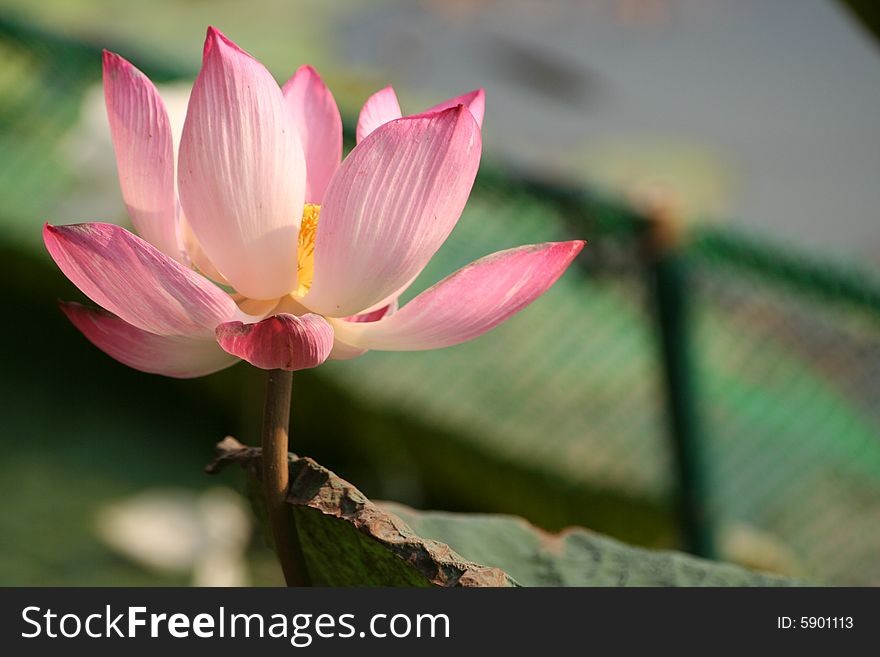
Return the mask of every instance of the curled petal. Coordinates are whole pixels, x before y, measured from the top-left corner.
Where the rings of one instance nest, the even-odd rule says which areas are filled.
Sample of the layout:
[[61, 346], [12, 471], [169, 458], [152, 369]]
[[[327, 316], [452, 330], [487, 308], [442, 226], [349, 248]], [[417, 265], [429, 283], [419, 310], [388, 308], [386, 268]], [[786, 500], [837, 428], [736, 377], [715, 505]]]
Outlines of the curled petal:
[[306, 169], [306, 183], [305, 202], [320, 204], [331, 177], [340, 164], [342, 153], [342, 124], [340, 115], [335, 99], [314, 68], [306, 65], [299, 68], [296, 73], [283, 87], [283, 94], [287, 105], [293, 116], [305, 155]]
[[447, 100], [428, 109], [425, 113], [437, 112], [454, 107], [460, 104], [468, 108], [474, 117], [479, 126], [482, 127], [483, 120], [485, 112], [485, 90], [481, 88]]
[[333, 345], [333, 329], [323, 317], [313, 314], [298, 316], [282, 313], [252, 324], [245, 324], [236, 321], [222, 324], [216, 328], [216, 339], [224, 350], [262, 369], [281, 369], [294, 371], [316, 367], [326, 360]]
[[337, 339], [350, 347], [384, 350], [420, 350], [446, 347], [473, 339], [504, 321], [540, 296], [559, 278], [583, 247], [582, 240], [525, 246], [496, 253], [471, 263], [416, 297], [392, 316], [373, 323], [358, 323], [342, 320], [332, 320]]
[[116, 160], [121, 192], [133, 225], [140, 235], [170, 257], [183, 262], [182, 248], [178, 237], [176, 213], [176, 198], [174, 178], [174, 153], [172, 131], [165, 106], [156, 89], [147, 77], [119, 55], [104, 50], [103, 62], [104, 95]]
[[386, 123], [402, 116], [399, 102], [393, 88], [389, 85], [370, 96], [365, 103], [360, 112], [356, 129], [356, 140], [358, 144], [371, 133]]
[[138, 328], [160, 335], [210, 335], [216, 325], [237, 316], [237, 307], [228, 294], [203, 277], [173, 260], [145, 241], [115, 224], [87, 223], [64, 226], [45, 225], [43, 235], [49, 253], [67, 277], [85, 294], [96, 303]]
[[137, 370], [177, 378], [191, 378], [205, 375], [218, 371], [235, 363], [239, 360], [222, 350], [211, 337], [199, 338], [179, 336], [162, 336], [144, 331], [101, 309], [93, 309], [74, 303], [61, 303], [61, 309], [73, 324], [96, 346], [114, 359]]
[[301, 302], [311, 310], [328, 316], [343, 317], [356, 314], [386, 299], [418, 274], [448, 236], [461, 214], [474, 181], [481, 153], [480, 131], [471, 113], [461, 106], [435, 114], [398, 119], [382, 126], [357, 146], [343, 162], [332, 179], [323, 203], [315, 244], [313, 284]]
[[207, 257], [233, 286], [248, 297], [262, 299], [277, 298], [296, 288], [296, 260], [297, 238], [303, 210], [306, 172], [302, 148], [293, 118], [275, 81], [265, 68], [215, 29], [210, 27], [205, 45], [203, 65], [194, 86], [181, 138], [178, 173], [180, 200], [185, 215]]

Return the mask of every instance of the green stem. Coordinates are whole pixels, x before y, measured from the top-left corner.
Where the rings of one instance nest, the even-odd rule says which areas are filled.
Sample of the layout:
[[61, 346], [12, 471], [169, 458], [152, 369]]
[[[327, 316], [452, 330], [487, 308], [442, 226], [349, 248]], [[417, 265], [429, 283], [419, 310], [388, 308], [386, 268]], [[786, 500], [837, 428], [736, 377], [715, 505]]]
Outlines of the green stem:
[[268, 517], [274, 539], [275, 549], [288, 586], [308, 586], [310, 583], [295, 523], [294, 511], [286, 501], [289, 485], [288, 451], [290, 409], [292, 386], [292, 371], [271, 370], [268, 372], [262, 434], [262, 478]]

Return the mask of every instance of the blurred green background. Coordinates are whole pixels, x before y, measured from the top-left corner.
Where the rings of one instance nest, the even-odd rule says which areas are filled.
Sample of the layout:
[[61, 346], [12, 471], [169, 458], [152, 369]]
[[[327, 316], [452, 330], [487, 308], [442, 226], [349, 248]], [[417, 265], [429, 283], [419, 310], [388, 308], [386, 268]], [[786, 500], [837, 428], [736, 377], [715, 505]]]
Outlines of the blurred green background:
[[[216, 24], [284, 81], [302, 62], [314, 63], [337, 97], [349, 131], [365, 97], [391, 80], [408, 113], [479, 86], [487, 86], [486, 152], [477, 185], [459, 225], [408, 297], [482, 254], [525, 243], [587, 237], [583, 258], [544, 298], [501, 327], [465, 346], [425, 353], [372, 353], [294, 376], [293, 450], [313, 457], [374, 497], [426, 508], [514, 513], [551, 530], [578, 524], [640, 545], [692, 549], [714, 557], [829, 583], [880, 584], [880, 281], [870, 244], [879, 237], [875, 186], [847, 125], [856, 126], [870, 147], [876, 122], [864, 97], [825, 99], [848, 122], [823, 113], [828, 169], [798, 169], [803, 154], [793, 147], [766, 163], [763, 120], [674, 93], [680, 104], [672, 111], [659, 93], [642, 99], [623, 92], [639, 82], [621, 51], [632, 43], [661, 59], [681, 32], [695, 36], [689, 54], [736, 18], [764, 29], [780, 18], [718, 2], [638, 2], [546, 3], [560, 22], [618, 35], [584, 50], [575, 45], [543, 50], [541, 35], [562, 45], [574, 38], [525, 1], [517, 19], [493, 2], [261, 2], [247, 8], [236, 2], [0, 2], [0, 261], [8, 302], [3, 342], [0, 584], [275, 583], [280, 579], [271, 555], [247, 523], [247, 509], [213, 488], [242, 486], [237, 472], [211, 479], [201, 471], [224, 434], [257, 442], [263, 374], [243, 365], [203, 379], [178, 382], [129, 370], [95, 349], [63, 318], [54, 301], [83, 298], [53, 265], [39, 242], [42, 222], [125, 221], [100, 92], [100, 48], [115, 49], [160, 83], [170, 102], [185, 102], [207, 24]], [[806, 18], [789, 2], [792, 19], [831, 36], [869, 82], [880, 70], [876, 50], [834, 4], [822, 3]], [[796, 147], [812, 120], [794, 84], [788, 137]], [[831, 215], [786, 178], [836, 198], [838, 212]], [[676, 247], [659, 249], [652, 219], [677, 227]], [[754, 157], [779, 176], [767, 191], [764, 173], [730, 173]], [[731, 71], [721, 48], [704, 56], [709, 76]], [[743, 124], [728, 136], [741, 151], [707, 134], [705, 126]], [[680, 70], [663, 85], [696, 91], [701, 83]], [[770, 63], [798, 44], [779, 39], [762, 51]], [[865, 174], [862, 179], [831, 171], [844, 165]], [[684, 118], [684, 127], [661, 123], [666, 115]], [[216, 571], [238, 573], [233, 580], [210, 579]], [[742, 211], [747, 218], [729, 223], [718, 218]], [[204, 561], [206, 552], [239, 561]], [[745, 77], [762, 79], [747, 60]], [[662, 124], [646, 134], [642, 120]]]

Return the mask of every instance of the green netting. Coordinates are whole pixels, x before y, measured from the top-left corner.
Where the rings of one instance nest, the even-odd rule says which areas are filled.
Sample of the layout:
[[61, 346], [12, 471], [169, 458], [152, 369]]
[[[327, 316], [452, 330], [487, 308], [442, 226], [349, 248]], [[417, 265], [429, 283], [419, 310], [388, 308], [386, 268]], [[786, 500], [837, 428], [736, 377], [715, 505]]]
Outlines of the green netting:
[[[696, 359], [700, 394], [698, 398], [711, 472], [713, 506], [722, 523], [747, 523], [775, 537], [805, 567], [834, 581], [879, 583], [880, 511], [880, 315], [873, 305], [827, 287], [810, 287], [810, 276], [768, 276], [766, 272], [748, 270], [748, 258], [730, 261], [696, 246], [691, 257]], [[862, 298], [868, 300], [871, 287], [865, 286]]]
[[[678, 478], [665, 416], [665, 399], [651, 289], [646, 283], [650, 265], [640, 254], [640, 219], [626, 209], [584, 193], [530, 182], [486, 165], [458, 227], [404, 300], [471, 260], [496, 250], [531, 242], [587, 236], [589, 244], [577, 266], [538, 303], [483, 338], [452, 349], [420, 353], [371, 353], [355, 361], [326, 364], [319, 373], [355, 397], [392, 414], [416, 418], [428, 431], [407, 436], [408, 441], [433, 441], [412, 464], [424, 481], [446, 480], [457, 503], [473, 509], [519, 512], [546, 526], [581, 523], [633, 540], [656, 544], [674, 542], [677, 525], [671, 511]], [[716, 230], [701, 235], [683, 252], [690, 317], [695, 408], [706, 470], [707, 496], [721, 557], [833, 582], [880, 584], [880, 293], [863, 278], [826, 263], [807, 262], [772, 247]], [[68, 135], [81, 116], [87, 92], [100, 80], [99, 50], [0, 21], [0, 193], [4, 199], [0, 219], [5, 241], [27, 250], [38, 247], [40, 224], [63, 205], [65, 195], [85, 181], [69, 153]], [[147, 61], [136, 61], [146, 73], [155, 74]], [[542, 496], [544, 489], [561, 491], [556, 498]], [[163, 80], [175, 77], [166, 70], [157, 72]], [[70, 220], [115, 218], [70, 216]]]

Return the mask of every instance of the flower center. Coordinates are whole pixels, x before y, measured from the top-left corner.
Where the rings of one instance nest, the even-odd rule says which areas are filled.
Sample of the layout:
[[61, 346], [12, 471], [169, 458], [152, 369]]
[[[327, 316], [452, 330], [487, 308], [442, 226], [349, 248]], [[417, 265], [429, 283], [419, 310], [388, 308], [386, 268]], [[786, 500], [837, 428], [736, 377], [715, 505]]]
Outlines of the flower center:
[[320, 211], [320, 205], [314, 204], [305, 204], [298, 240], [297, 267], [298, 287], [293, 296], [300, 298], [308, 292], [312, 284], [314, 273], [314, 258], [315, 242]]

